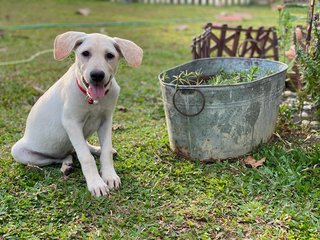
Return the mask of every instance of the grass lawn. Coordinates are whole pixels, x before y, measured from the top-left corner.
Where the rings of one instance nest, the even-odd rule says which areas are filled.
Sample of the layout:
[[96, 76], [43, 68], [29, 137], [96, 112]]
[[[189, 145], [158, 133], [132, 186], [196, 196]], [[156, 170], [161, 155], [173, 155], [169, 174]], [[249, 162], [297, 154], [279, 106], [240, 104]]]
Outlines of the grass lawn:
[[[92, 198], [87, 190], [85, 181], [78, 162], [74, 172], [67, 177], [63, 177], [58, 166], [39, 168], [14, 163], [9, 148], [22, 136], [27, 115], [40, 94], [33, 87], [47, 89], [66, 71], [72, 62], [72, 57], [62, 62], [55, 62], [51, 54], [45, 54], [29, 63], [21, 65], [0, 66], [0, 239], [194, 239], [320, 239], [320, 171], [319, 164], [320, 156], [319, 143], [306, 144], [307, 129], [300, 137], [290, 135], [281, 141], [277, 137], [271, 143], [261, 146], [251, 154], [257, 159], [266, 158], [266, 163], [258, 169], [247, 168], [241, 161], [225, 161], [208, 164], [187, 161], [176, 156], [170, 151], [159, 85], [157, 75], [162, 71], [191, 59], [190, 46], [192, 37], [202, 32], [201, 27], [208, 21], [218, 23], [216, 15], [238, 12], [250, 14], [253, 18], [240, 22], [243, 26], [277, 25], [278, 12], [265, 6], [227, 7], [228, 8], [109, 3], [104, 1], [86, 1], [50, 0], [38, 1], [0, 0], [0, 26], [7, 26], [43, 23], [87, 23], [123, 21], [127, 24], [104, 27], [61, 27], [26, 30], [6, 30], [0, 40], [0, 62], [24, 59], [41, 50], [52, 48], [54, 39], [57, 34], [70, 30], [104, 33], [133, 40], [144, 49], [144, 61], [140, 69], [134, 70], [122, 63], [117, 76], [121, 91], [117, 109], [114, 115], [114, 122], [119, 128], [113, 132], [113, 143], [118, 152], [115, 162], [116, 169], [122, 181], [122, 187], [107, 197]], [[276, 131], [284, 137], [284, 130], [295, 132], [296, 127], [280, 120]], [[90, 7], [92, 13], [88, 16], [75, 15], [75, 11], [81, 7]], [[187, 23], [188, 29], [177, 32], [176, 26]], [[305, 9], [294, 9], [296, 15], [304, 16]], [[90, 140], [97, 144], [97, 139], [94, 135]], [[239, 22], [229, 23], [236, 26]]]

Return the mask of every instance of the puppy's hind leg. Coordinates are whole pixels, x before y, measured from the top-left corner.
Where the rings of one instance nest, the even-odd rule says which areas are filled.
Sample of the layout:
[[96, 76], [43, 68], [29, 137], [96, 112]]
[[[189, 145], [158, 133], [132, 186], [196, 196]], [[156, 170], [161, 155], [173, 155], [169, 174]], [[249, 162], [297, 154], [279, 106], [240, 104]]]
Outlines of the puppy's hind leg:
[[57, 163], [61, 163], [63, 159], [53, 157], [33, 151], [29, 150], [25, 145], [23, 141], [23, 139], [19, 141], [12, 147], [11, 151], [12, 157], [13, 155], [14, 160], [25, 165], [32, 164], [32, 165], [41, 166], [45, 166]]
[[73, 164], [72, 155], [68, 155], [65, 159], [63, 159], [61, 168], [60, 169], [61, 172], [66, 176], [70, 174], [73, 170], [74, 169]]

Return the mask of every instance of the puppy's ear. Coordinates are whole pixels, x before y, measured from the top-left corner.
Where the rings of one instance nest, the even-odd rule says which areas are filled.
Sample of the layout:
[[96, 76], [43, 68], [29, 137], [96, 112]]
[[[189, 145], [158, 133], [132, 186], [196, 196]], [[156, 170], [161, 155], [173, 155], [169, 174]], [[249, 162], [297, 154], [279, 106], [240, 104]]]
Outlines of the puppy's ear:
[[114, 38], [116, 44], [116, 48], [120, 51], [121, 55], [124, 57], [127, 62], [131, 67], [138, 68], [141, 64], [143, 56], [143, 50], [137, 45], [133, 42], [125, 39], [118, 38]]
[[54, 58], [57, 60], [61, 60], [68, 56], [74, 48], [81, 44], [84, 39], [87, 33], [70, 31], [59, 35], [55, 38], [54, 45]]

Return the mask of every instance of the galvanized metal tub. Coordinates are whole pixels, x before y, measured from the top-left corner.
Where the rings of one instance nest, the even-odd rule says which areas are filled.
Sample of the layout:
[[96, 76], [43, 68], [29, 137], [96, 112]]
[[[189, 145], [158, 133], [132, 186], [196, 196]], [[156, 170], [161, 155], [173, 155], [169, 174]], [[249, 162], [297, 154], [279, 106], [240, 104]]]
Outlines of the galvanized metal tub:
[[[162, 72], [159, 76], [171, 149], [178, 154], [190, 159], [205, 161], [211, 161], [217, 159], [235, 158], [247, 153], [260, 144], [268, 141], [274, 132], [282, 92], [284, 88], [287, 65], [279, 62], [263, 59], [233, 58], [206, 58], [192, 61]], [[207, 76], [215, 74], [223, 68], [225, 72], [242, 71], [254, 66], [259, 66], [262, 72], [271, 70], [272, 74], [251, 82], [231, 85], [212, 86], [206, 85], [176, 85], [171, 83], [174, 76], [178, 75], [183, 71], [194, 72], [201, 69], [202, 74]], [[165, 73], [167, 78], [162, 81]]]

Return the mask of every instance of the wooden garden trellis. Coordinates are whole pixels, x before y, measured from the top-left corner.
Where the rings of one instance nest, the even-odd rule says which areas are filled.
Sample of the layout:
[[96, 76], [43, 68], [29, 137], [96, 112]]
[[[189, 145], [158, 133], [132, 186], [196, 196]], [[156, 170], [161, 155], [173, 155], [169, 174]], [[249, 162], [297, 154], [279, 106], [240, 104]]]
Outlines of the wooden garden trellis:
[[223, 57], [221, 56], [242, 57], [271, 58], [275, 60], [279, 60], [278, 45], [278, 39], [274, 27], [266, 28], [262, 27], [255, 29], [252, 27], [246, 28], [242, 28], [242, 26], [230, 27], [226, 24], [220, 26], [216, 26], [210, 23], [209, 23], [204, 27], [204, 31], [200, 36], [193, 38], [192, 49], [192, 59], [204, 58], [212, 56]]

